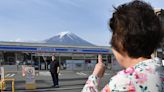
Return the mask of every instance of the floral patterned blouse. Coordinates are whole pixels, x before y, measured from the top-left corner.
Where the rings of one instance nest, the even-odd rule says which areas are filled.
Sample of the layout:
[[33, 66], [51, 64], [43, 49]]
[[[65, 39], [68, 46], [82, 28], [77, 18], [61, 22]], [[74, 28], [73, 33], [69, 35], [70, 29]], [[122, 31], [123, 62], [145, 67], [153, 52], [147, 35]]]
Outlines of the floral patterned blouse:
[[[148, 60], [143, 61], [139, 63], [134, 66], [128, 68], [117, 73], [117, 75], [116, 75], [110, 79], [110, 82], [103, 88], [101, 92], [164, 92], [164, 67], [159, 60], [152, 59], [148, 59]], [[88, 80], [85, 85], [82, 91], [83, 92], [99, 92], [98, 90], [99, 78], [93, 75], [89, 76]]]

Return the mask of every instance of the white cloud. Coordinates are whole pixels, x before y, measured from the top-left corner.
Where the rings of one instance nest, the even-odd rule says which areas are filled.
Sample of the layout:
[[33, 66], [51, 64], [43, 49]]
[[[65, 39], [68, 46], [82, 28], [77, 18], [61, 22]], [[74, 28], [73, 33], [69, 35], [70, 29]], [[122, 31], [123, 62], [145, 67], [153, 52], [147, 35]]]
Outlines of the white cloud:
[[9, 40], [12, 42], [24, 42], [24, 40], [20, 38], [15, 39], [17, 40]]

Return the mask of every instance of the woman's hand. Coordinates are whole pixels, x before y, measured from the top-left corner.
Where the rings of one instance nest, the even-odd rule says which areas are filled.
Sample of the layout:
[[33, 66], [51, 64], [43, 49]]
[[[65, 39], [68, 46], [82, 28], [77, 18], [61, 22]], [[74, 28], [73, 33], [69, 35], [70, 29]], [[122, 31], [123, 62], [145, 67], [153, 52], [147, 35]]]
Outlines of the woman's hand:
[[105, 70], [105, 66], [103, 62], [102, 61], [102, 55], [100, 53], [98, 56], [98, 62], [95, 67], [93, 73], [93, 75], [98, 76], [96, 77], [102, 78], [104, 74]]

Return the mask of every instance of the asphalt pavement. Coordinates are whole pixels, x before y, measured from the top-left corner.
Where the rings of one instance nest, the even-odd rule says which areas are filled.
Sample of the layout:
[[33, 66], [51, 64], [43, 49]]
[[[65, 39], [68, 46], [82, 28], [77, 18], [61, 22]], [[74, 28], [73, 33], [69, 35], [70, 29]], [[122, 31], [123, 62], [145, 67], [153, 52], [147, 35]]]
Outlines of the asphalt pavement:
[[[36, 78], [36, 89], [34, 90], [26, 90], [25, 87], [25, 78], [23, 77], [22, 76], [21, 72], [13, 73], [9, 73], [5, 74], [5, 77], [11, 78], [15, 78], [15, 92], [80, 92], [82, 89], [88, 77], [92, 72], [93, 71], [73, 71], [63, 70], [60, 72], [59, 79], [59, 83], [60, 87], [58, 88], [52, 88], [52, 81], [51, 76], [49, 72], [50, 71], [39, 71], [39, 72], [35, 78]], [[107, 84], [109, 79], [114, 75], [114, 72], [110, 71], [106, 71], [103, 78], [102, 79], [101, 83], [100, 88], [101, 89]], [[6, 85], [6, 90], [3, 92], [11, 92], [11, 82], [7, 82]]]

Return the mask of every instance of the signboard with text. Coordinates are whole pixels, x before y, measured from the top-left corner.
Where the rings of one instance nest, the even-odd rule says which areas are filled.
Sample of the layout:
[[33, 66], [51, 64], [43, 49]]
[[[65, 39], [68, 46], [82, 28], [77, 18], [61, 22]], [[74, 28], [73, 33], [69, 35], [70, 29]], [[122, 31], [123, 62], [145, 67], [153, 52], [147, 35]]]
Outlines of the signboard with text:
[[13, 45], [10, 46], [0, 45], [0, 50], [11, 51], [25, 51], [40, 52], [62, 52], [77, 53], [102, 53], [107, 54], [112, 53], [110, 49], [100, 48], [75, 48], [71, 47], [73, 48], [65, 47], [40, 47], [26, 46], [11, 46]]
[[35, 71], [34, 67], [25, 67], [25, 72], [26, 70], [25, 74], [26, 72], [25, 76], [26, 74], [26, 89], [35, 89], [36, 88], [35, 81]]

